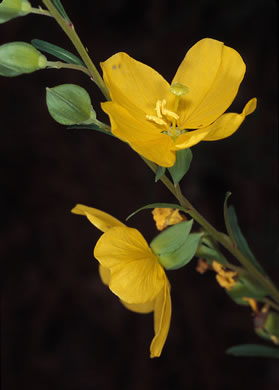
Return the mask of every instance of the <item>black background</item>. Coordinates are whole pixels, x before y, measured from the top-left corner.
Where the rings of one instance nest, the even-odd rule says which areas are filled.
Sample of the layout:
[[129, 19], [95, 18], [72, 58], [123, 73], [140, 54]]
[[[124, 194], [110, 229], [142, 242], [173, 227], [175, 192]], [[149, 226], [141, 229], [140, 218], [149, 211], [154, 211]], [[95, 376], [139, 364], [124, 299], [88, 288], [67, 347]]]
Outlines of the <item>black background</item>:
[[[3, 227], [1, 251], [4, 284], [2, 326], [2, 390], [27, 389], [65, 389], [70, 390], [123, 389], [279, 389], [279, 363], [268, 359], [236, 358], [225, 355], [225, 350], [235, 344], [260, 342], [253, 332], [252, 316], [249, 309], [235, 305], [216, 283], [213, 274], [200, 275], [195, 270], [195, 260], [184, 269], [167, 273], [172, 286], [173, 314], [171, 328], [162, 356], [158, 359], [149, 359], [149, 346], [153, 335], [151, 315], [140, 315], [127, 311], [100, 281], [97, 263], [91, 255], [99, 233], [85, 218], [69, 213], [75, 203], [83, 203], [108, 212], [122, 220], [138, 207], [151, 202], [175, 201], [161, 183], [154, 184], [152, 173], [136, 154], [123, 143], [111, 137], [88, 131], [69, 131], [52, 120], [47, 111], [45, 100], [45, 88], [64, 83], [76, 83], [87, 89], [100, 119], [107, 120], [98, 105], [104, 98], [94, 85], [83, 73], [67, 70], [46, 70], [18, 77], [0, 79], [1, 119], [1, 199]], [[182, 183], [182, 190], [205, 217], [219, 229], [224, 230], [222, 210], [225, 193], [230, 189], [242, 229], [253, 251], [274, 279], [278, 281], [277, 124], [277, 4], [272, 0], [236, 1], [158, 1], [65, 1], [64, 5], [96, 65], [118, 51], [122, 51], [155, 68], [170, 82], [188, 49], [201, 38], [210, 37], [223, 41], [241, 54], [247, 65], [247, 71], [238, 95], [230, 110], [240, 112], [248, 100], [254, 96], [258, 97], [258, 108], [231, 138], [217, 142], [203, 142], [193, 148], [194, 159], [190, 170]], [[0, 25], [0, 43], [41, 38], [74, 51], [59, 27], [48, 17], [31, 15]], [[150, 212], [146, 211], [133, 218], [128, 225], [137, 227], [149, 241], [156, 233]]]

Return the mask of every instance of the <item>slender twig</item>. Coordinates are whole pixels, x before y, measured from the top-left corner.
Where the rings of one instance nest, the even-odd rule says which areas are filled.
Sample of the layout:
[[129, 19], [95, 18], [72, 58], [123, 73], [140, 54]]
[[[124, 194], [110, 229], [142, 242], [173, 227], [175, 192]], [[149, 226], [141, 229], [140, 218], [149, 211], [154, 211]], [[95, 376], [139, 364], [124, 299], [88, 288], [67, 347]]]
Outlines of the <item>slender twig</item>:
[[40, 15], [52, 17], [52, 15], [48, 12], [50, 11], [45, 10], [40, 7], [38, 8], [34, 8], [32, 7], [30, 11], [30, 12], [34, 14], [38, 14]]
[[70, 69], [77, 70], [81, 71], [90, 76], [90, 73], [86, 67], [80, 65], [70, 64], [59, 61], [55, 62], [49, 61], [47, 63], [47, 67], [49, 68], [60, 69], [65, 68]]
[[110, 100], [110, 95], [108, 89], [105, 84], [97, 69], [91, 60], [88, 54], [79, 37], [75, 31], [74, 27], [72, 23], [64, 19], [56, 9], [50, 0], [42, 0], [45, 5], [48, 9], [50, 13], [54, 18], [60, 26], [71, 41], [82, 59], [86, 65], [93, 81], [95, 82], [100, 89], [107, 100]]

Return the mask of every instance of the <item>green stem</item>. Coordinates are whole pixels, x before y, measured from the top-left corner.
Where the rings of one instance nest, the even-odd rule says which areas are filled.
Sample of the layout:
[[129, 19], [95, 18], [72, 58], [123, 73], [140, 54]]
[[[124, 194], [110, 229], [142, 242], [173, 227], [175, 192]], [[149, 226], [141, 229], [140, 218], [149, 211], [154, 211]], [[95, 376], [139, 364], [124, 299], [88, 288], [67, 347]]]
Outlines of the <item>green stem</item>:
[[91, 76], [90, 71], [89, 73], [88, 69], [83, 66], [79, 65], [65, 63], [60, 61], [52, 62], [53, 61], [48, 61], [47, 63], [47, 67], [57, 69], [67, 68], [68, 69], [78, 70], [83, 72], [88, 75]]
[[107, 100], [110, 100], [110, 95], [108, 89], [105, 84], [97, 69], [91, 60], [88, 54], [79, 37], [75, 31], [72, 23], [65, 20], [56, 9], [50, 0], [42, 0], [45, 5], [48, 9], [50, 13], [55, 19], [60, 26], [71, 41], [82, 59], [86, 65], [93, 81], [95, 82], [100, 89]]
[[39, 7], [40, 8], [34, 8], [32, 6], [31, 10], [31, 13], [36, 14], [47, 16], [52, 17], [52, 16], [49, 12], [49, 11], [43, 9]]
[[[253, 277], [268, 291], [270, 295], [273, 299], [279, 303], [279, 291], [269, 278], [261, 273], [239, 250], [238, 248], [234, 246], [229, 237], [225, 234], [216, 230], [194, 207], [187, 198], [182, 195], [179, 184], [175, 186], [166, 176], [167, 175], [163, 175], [160, 179], [170, 191], [177, 199], [179, 201], [180, 205], [184, 207], [188, 214], [201, 226], [208, 232], [208, 234], [212, 237], [231, 253], [249, 273]], [[157, 165], [141, 156], [142, 158], [155, 174], [158, 168]]]

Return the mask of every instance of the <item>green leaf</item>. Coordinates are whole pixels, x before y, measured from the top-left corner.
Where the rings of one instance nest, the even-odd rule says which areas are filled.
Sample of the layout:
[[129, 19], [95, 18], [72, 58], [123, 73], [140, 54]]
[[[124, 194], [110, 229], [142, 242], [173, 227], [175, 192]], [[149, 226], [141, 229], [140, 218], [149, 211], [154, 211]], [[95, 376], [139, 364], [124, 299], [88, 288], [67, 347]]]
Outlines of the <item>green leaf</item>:
[[180, 150], [176, 152], [176, 161], [174, 165], [168, 169], [175, 185], [178, 184], [187, 172], [189, 170], [192, 159], [192, 152], [190, 148]]
[[259, 263], [250, 249], [246, 240], [242, 233], [240, 228], [238, 224], [238, 219], [236, 214], [235, 209], [231, 204], [231, 206], [227, 206], [228, 199], [231, 194], [229, 191], [226, 195], [224, 205], [224, 215], [225, 223], [228, 234], [234, 243], [238, 248], [250, 261], [261, 273], [265, 273], [263, 269]]
[[228, 205], [227, 203], [229, 198], [232, 194], [232, 193], [228, 191], [225, 196], [224, 207], [224, 218], [226, 229], [228, 233], [228, 234], [232, 239], [234, 242], [233, 232], [231, 227], [229, 215], [228, 210]]
[[66, 125], [80, 124], [80, 123], [88, 121], [93, 121], [96, 119], [96, 115], [93, 109], [91, 104], [91, 100], [89, 95], [85, 89], [77, 85], [73, 84], [64, 84], [51, 88], [46, 88], [46, 100], [48, 109], [50, 114], [54, 120], [61, 124]]
[[113, 136], [113, 137], [117, 138], [109, 131], [107, 131], [100, 127], [96, 124], [81, 124], [79, 125], [74, 125], [67, 127], [68, 130], [77, 129], [85, 129], [98, 131], [107, 135]]
[[70, 21], [70, 19], [67, 14], [63, 6], [62, 5], [60, 0], [52, 0], [53, 5], [54, 5], [57, 10], [61, 15], [62, 17], [68, 21]]
[[163, 175], [165, 174], [166, 168], [161, 166], [158, 166], [156, 173], [155, 180], [155, 182], [158, 182]]
[[72, 64], [78, 65], [85, 66], [83, 62], [76, 56], [70, 52], [58, 46], [43, 40], [38, 39], [34, 39], [30, 42], [35, 48], [43, 52], [50, 54], [67, 63]]
[[227, 354], [235, 356], [248, 357], [259, 357], [274, 358], [279, 359], [279, 348], [267, 346], [266, 345], [254, 344], [243, 344], [245, 345], [240, 345], [234, 346], [230, 348], [226, 351]]
[[176, 224], [164, 230], [154, 238], [150, 244], [150, 246], [154, 253], [159, 256], [174, 252], [175, 251], [182, 246], [189, 234], [191, 230], [193, 224], [193, 220], [189, 220]]
[[126, 221], [128, 220], [139, 212], [146, 209], [163, 208], [179, 209], [180, 210], [186, 213], [187, 213], [187, 210], [183, 207], [177, 204], [167, 203], [151, 203], [153, 204], [149, 204], [138, 209], [129, 215], [126, 219]]

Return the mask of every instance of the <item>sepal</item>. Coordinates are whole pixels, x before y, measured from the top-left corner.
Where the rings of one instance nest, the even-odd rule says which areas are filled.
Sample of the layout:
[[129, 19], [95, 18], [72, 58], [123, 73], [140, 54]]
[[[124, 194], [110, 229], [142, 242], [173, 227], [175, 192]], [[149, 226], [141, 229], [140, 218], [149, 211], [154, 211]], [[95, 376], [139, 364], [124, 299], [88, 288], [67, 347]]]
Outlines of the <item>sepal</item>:
[[188, 171], [189, 170], [192, 159], [192, 152], [190, 148], [180, 150], [176, 152], [176, 159], [175, 163], [172, 167], [168, 168], [168, 170], [172, 178], [174, 184], [177, 185]]
[[194, 256], [199, 245], [203, 233], [196, 233], [190, 234], [193, 222], [193, 220], [189, 220], [175, 225], [163, 231], [151, 241], [150, 245], [151, 249], [158, 257], [160, 263], [166, 270], [173, 270], [181, 268], [190, 262]]

